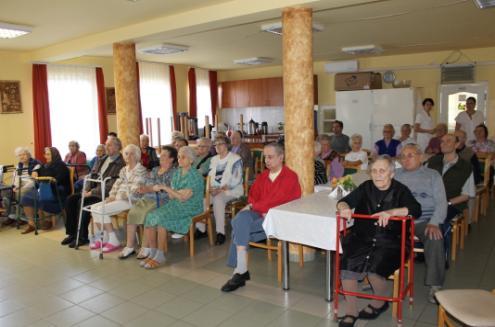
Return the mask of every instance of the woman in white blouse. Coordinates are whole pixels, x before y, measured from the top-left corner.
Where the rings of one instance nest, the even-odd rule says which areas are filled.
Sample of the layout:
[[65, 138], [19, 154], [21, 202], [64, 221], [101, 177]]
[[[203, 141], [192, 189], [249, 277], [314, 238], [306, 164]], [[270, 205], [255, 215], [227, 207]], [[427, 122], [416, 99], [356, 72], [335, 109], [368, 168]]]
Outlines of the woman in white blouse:
[[217, 155], [213, 157], [211, 161], [209, 174], [210, 178], [210, 193], [212, 197], [213, 209], [216, 225], [216, 229], [217, 235], [216, 244], [221, 246], [225, 241], [225, 207], [228, 202], [243, 195], [243, 163], [240, 156], [229, 151], [229, 139], [219, 135], [215, 140], [215, 147]]
[[416, 135], [416, 140], [418, 145], [424, 152], [435, 130], [432, 118], [430, 113], [434, 105], [434, 101], [430, 98], [427, 98], [422, 101], [423, 109], [420, 109], [416, 116], [414, 128]]
[[466, 110], [459, 113], [455, 119], [456, 123], [455, 130], [462, 130], [466, 132], [467, 141], [465, 142], [468, 144], [476, 140], [474, 133], [475, 128], [479, 125], [484, 123], [485, 119], [483, 114], [480, 110], [475, 110], [476, 104], [476, 100], [473, 96], [466, 99]]

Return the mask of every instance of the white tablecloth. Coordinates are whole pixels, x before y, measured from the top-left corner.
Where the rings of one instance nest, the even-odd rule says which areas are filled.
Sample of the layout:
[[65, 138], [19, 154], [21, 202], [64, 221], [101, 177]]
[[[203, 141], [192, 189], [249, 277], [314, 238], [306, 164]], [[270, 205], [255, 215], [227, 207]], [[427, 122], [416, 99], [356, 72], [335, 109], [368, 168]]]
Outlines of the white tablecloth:
[[327, 250], [336, 250], [336, 206], [337, 200], [328, 197], [329, 191], [317, 192], [286, 204], [270, 209], [267, 214], [263, 223], [263, 227], [267, 236], [276, 238], [282, 240], [306, 245]]

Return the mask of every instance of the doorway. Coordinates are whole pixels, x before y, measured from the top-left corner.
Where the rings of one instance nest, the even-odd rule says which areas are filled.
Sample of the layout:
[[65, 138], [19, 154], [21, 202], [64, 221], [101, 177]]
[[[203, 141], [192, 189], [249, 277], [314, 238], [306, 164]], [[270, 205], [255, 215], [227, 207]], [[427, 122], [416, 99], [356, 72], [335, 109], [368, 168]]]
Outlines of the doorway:
[[476, 99], [476, 110], [480, 111], [484, 114], [485, 120], [487, 116], [486, 107], [488, 84], [487, 82], [478, 82], [480, 83], [460, 84], [445, 84], [440, 86], [440, 113], [439, 122], [447, 123], [449, 131], [453, 131], [455, 128], [455, 119], [458, 114], [465, 109], [466, 98], [473, 97]]

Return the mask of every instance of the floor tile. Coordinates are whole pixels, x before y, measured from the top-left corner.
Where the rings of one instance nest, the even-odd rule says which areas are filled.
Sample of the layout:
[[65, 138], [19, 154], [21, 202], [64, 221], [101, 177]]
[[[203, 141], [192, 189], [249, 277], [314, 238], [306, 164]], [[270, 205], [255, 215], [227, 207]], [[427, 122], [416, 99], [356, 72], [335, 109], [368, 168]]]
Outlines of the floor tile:
[[116, 323], [101, 316], [94, 316], [76, 325], [79, 327], [117, 327], [122, 325]]
[[176, 295], [172, 294], [159, 290], [151, 290], [129, 300], [144, 307], [149, 309], [153, 309], [159, 306], [164, 303], [172, 300], [176, 298]]
[[79, 323], [95, 315], [91, 312], [83, 308], [77, 306], [73, 306], [48, 317], [45, 319], [56, 326], [71, 326], [75, 324]]
[[194, 325], [199, 326], [210, 327], [219, 325], [223, 321], [224, 321], [232, 315], [232, 313], [217, 309], [210, 306], [206, 306], [201, 308], [193, 313], [182, 318], [183, 321], [190, 323]]
[[288, 310], [284, 312], [280, 316], [266, 326], [273, 327], [285, 327], [283, 326], [292, 327], [303, 326], [307, 327], [316, 326], [322, 318], [307, 314], [301, 312]]
[[166, 302], [156, 308], [155, 310], [166, 314], [178, 319], [181, 319], [186, 316], [196, 311], [205, 304], [203, 303], [187, 299], [188, 298], [181, 298], [179, 297], [171, 301]]
[[114, 307], [126, 301], [125, 300], [116, 296], [110, 294], [104, 293], [80, 303], [79, 306], [83, 307], [95, 313], [101, 313]]
[[78, 288], [76, 288], [60, 295], [60, 297], [75, 304], [91, 299], [105, 292], [101, 290], [90, 286], [85, 285]]
[[148, 310], [134, 303], [128, 302], [124, 302], [112, 308], [101, 313], [104, 317], [120, 324], [126, 323], [142, 315], [148, 311]]
[[163, 326], [170, 326], [174, 324], [177, 320], [177, 319], [157, 311], [148, 311], [143, 315], [129, 322], [124, 324], [124, 326], [129, 327], [133, 327], [154, 326], [158, 327]]

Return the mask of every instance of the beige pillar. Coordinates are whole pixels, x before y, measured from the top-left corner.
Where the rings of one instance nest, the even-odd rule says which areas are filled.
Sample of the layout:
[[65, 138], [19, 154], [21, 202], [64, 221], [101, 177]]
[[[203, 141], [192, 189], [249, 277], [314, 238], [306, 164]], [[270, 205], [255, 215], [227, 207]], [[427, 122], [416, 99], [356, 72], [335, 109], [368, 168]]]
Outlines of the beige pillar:
[[140, 131], [139, 124], [138, 79], [136, 63], [135, 46], [133, 43], [115, 43], [113, 46], [113, 63], [116, 105], [117, 129], [118, 135], [124, 146], [131, 144], [139, 145], [139, 137]]
[[314, 102], [313, 83], [312, 32], [312, 8], [288, 8], [283, 11], [283, 76], [285, 132], [285, 149], [287, 165], [297, 173], [304, 194], [313, 193], [314, 187], [314, 132], [313, 109]]

